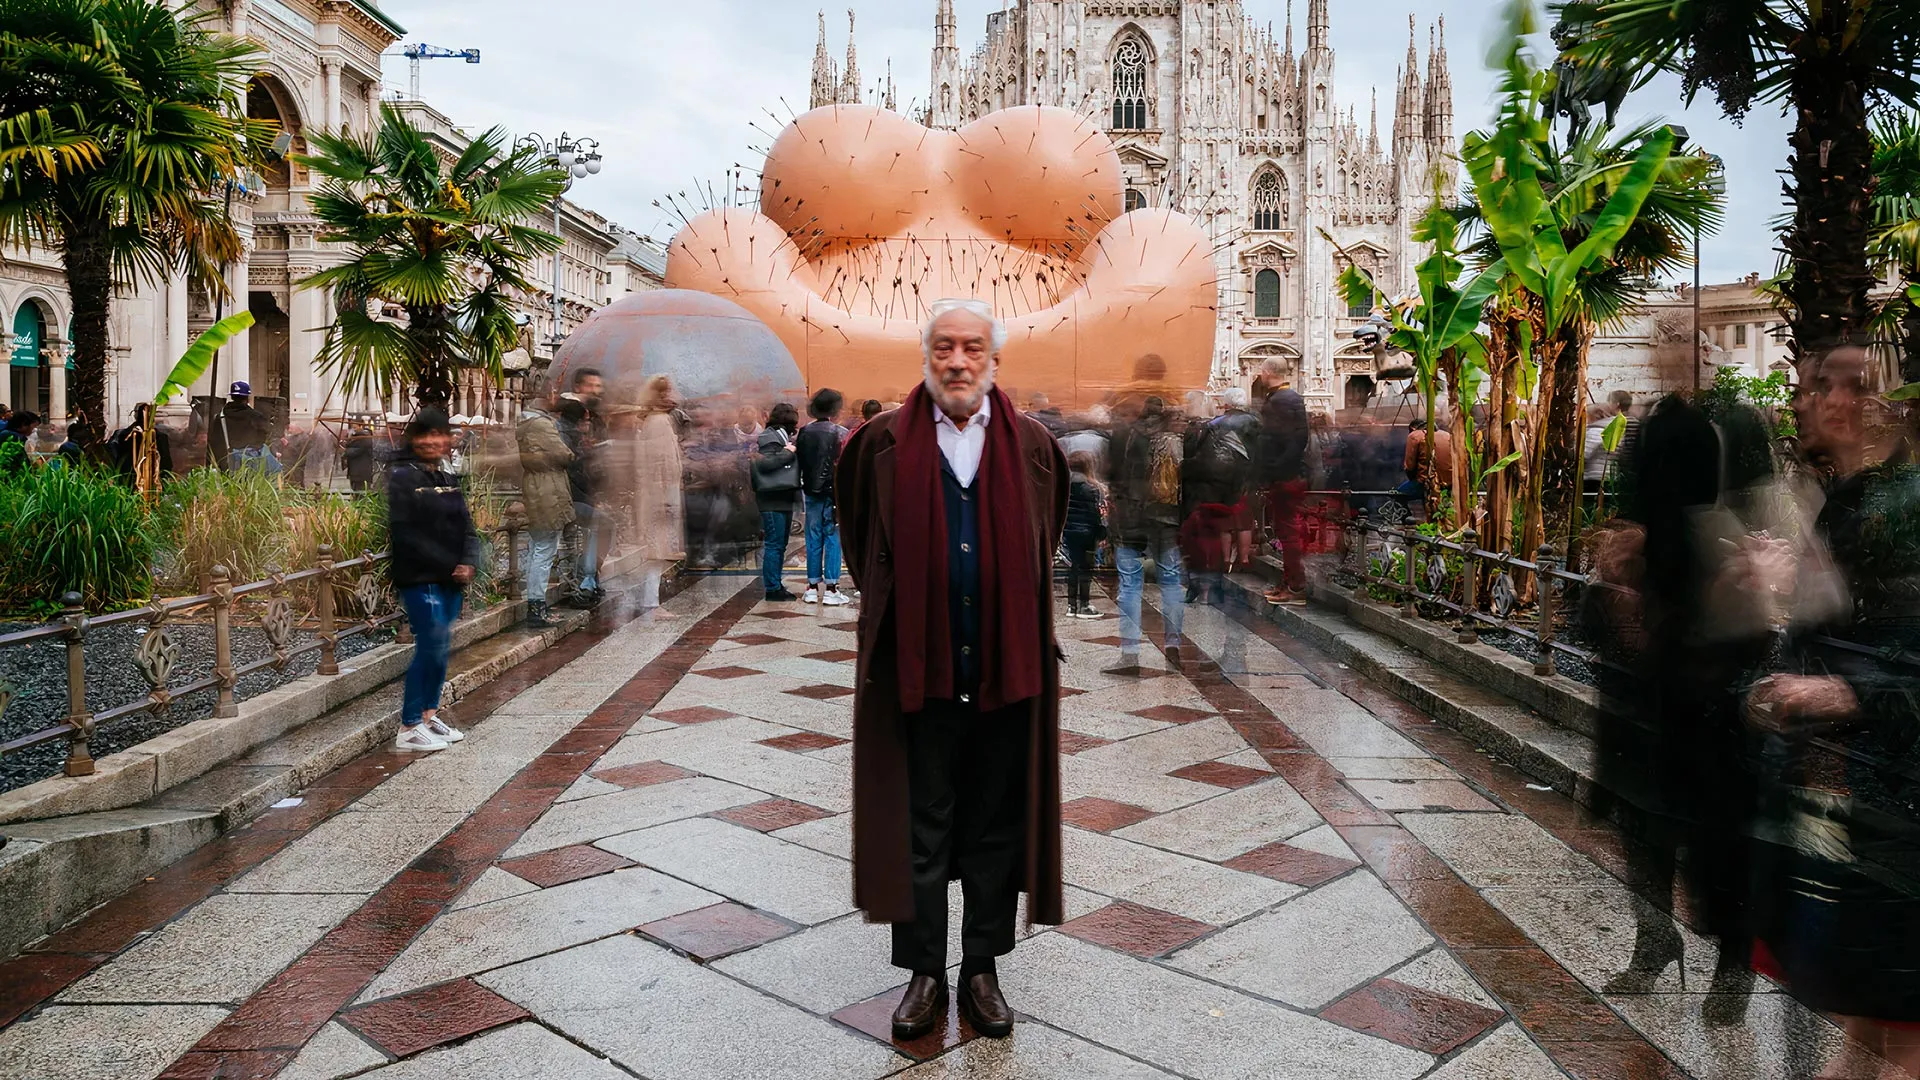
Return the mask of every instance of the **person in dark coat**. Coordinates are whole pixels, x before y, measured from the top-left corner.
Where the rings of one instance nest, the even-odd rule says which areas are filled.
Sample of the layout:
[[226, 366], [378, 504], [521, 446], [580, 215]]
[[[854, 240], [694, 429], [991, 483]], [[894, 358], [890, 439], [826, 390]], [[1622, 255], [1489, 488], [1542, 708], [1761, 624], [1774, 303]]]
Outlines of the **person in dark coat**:
[[351, 490], [356, 493], [365, 491], [372, 481], [375, 469], [375, 448], [373, 434], [363, 425], [356, 425], [349, 435], [341, 452], [342, 462], [348, 477]]
[[451, 629], [461, 612], [464, 587], [472, 581], [480, 559], [480, 542], [457, 478], [445, 471], [445, 459], [453, 440], [447, 414], [433, 408], [421, 409], [406, 430], [412, 452], [393, 466], [388, 482], [390, 529], [390, 575], [415, 639], [413, 656], [404, 683], [401, 732], [396, 736], [396, 748], [406, 751], [438, 751], [464, 739], [464, 735], [440, 718], [439, 711], [451, 646]]
[[1267, 393], [1261, 420], [1257, 470], [1266, 495], [1268, 522], [1274, 539], [1283, 551], [1283, 584], [1268, 591], [1268, 602], [1294, 606], [1305, 603], [1306, 580], [1304, 536], [1300, 519], [1308, 493], [1305, 456], [1311, 430], [1304, 399], [1292, 388], [1278, 365], [1263, 371], [1262, 381]]
[[1091, 453], [1081, 451], [1068, 456], [1071, 476], [1068, 509], [1063, 540], [1069, 559], [1067, 590], [1070, 618], [1097, 619], [1104, 616], [1091, 605], [1091, 595], [1094, 552], [1107, 533], [1102, 506], [1103, 497], [1096, 481], [1098, 462]]
[[949, 880], [959, 878], [965, 899], [958, 994], [961, 1014], [984, 1036], [1007, 1036], [1014, 1018], [998, 983], [995, 959], [1014, 949], [1017, 895], [1026, 892], [1028, 921], [1054, 925], [1064, 920], [1058, 706], [1060, 678], [1051, 599], [1051, 563], [1066, 517], [1069, 471], [1057, 443], [1042, 425], [1018, 412], [992, 381], [1006, 330], [981, 301], [940, 301], [923, 336], [924, 380], [901, 406], [861, 427], [840, 457], [836, 487], [849, 566], [862, 595], [854, 724], [853, 899], [871, 921], [892, 923], [893, 963], [913, 974], [892, 1020], [895, 1037], [913, 1038], [945, 1022]]
[[808, 410], [813, 422], [800, 430], [795, 438], [804, 504], [808, 588], [802, 600], [827, 606], [846, 606], [853, 601], [838, 588], [843, 564], [839, 525], [835, 515], [833, 483], [834, 468], [849, 432], [837, 422], [844, 396], [832, 389], [821, 389], [811, 399]]
[[799, 598], [783, 585], [784, 560], [790, 541], [793, 516], [802, 503], [796, 439], [799, 412], [791, 403], [783, 402], [775, 405], [769, 414], [767, 425], [756, 437], [752, 474], [752, 484], [762, 527], [762, 581], [766, 601], [791, 602]]
[[244, 381], [231, 383], [229, 399], [209, 426], [209, 455], [212, 465], [224, 472], [243, 466], [257, 466], [271, 474], [280, 472], [280, 464], [268, 448], [269, 426], [267, 418], [252, 406], [250, 384]]
[[[146, 450], [148, 415], [153, 407], [150, 403], [142, 402], [135, 406], [132, 422], [109, 439], [109, 449], [114, 470], [130, 482], [136, 482], [139, 469]], [[156, 477], [166, 477], [174, 474], [171, 439], [166, 429], [156, 424], [152, 432]]]

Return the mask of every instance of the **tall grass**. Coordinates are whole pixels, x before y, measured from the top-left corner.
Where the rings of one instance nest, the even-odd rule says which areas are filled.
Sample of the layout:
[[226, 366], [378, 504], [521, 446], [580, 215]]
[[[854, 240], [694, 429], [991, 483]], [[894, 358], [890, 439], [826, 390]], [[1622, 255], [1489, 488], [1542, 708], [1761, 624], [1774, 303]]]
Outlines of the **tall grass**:
[[144, 602], [151, 593], [153, 561], [158, 537], [151, 514], [139, 495], [107, 472], [88, 466], [72, 467], [30, 467], [0, 482], [0, 609], [44, 616], [60, 609], [63, 593], [79, 592], [90, 610], [108, 610]]
[[205, 467], [185, 474], [162, 489], [155, 514], [169, 556], [163, 569], [164, 578], [173, 588], [198, 590], [216, 564], [227, 567], [234, 582], [249, 582], [265, 577], [273, 567], [291, 568], [292, 531], [285, 512], [285, 495], [276, 479], [251, 469], [225, 473]]

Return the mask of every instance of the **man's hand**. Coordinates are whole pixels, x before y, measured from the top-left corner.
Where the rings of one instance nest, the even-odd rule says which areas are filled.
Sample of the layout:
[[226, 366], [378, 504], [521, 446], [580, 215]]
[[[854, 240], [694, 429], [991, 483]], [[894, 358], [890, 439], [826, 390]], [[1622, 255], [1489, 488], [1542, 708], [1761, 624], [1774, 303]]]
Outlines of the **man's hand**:
[[1775, 675], [1767, 677], [1756, 684], [1748, 702], [1749, 720], [1758, 728], [1776, 733], [1790, 733], [1796, 721], [1822, 723], [1848, 720], [1857, 714], [1860, 705], [1849, 684], [1840, 678], [1832, 676]]
[[475, 568], [469, 565], [461, 564], [454, 568], [452, 576], [456, 584], [464, 585], [471, 582], [475, 574]]

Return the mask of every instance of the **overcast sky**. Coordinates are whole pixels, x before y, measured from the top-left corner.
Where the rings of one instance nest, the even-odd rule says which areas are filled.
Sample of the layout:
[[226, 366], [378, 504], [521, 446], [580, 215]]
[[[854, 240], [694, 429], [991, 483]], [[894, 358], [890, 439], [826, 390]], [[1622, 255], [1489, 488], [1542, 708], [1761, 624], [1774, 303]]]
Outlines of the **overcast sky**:
[[[590, 135], [603, 143], [605, 171], [577, 185], [571, 197], [629, 227], [667, 239], [674, 223], [651, 205], [669, 192], [693, 191], [696, 180], [721, 188], [727, 168], [759, 160], [750, 148], [771, 141], [749, 125], [774, 132], [808, 97], [818, 4], [797, 0], [382, 0], [383, 9], [408, 29], [407, 41], [483, 50], [480, 66], [439, 59], [423, 64], [422, 97], [459, 123], [477, 131], [499, 123], [515, 133]], [[1391, 129], [1395, 70], [1405, 57], [1407, 15], [1416, 15], [1423, 66], [1430, 22], [1446, 16], [1458, 135], [1491, 120], [1491, 81], [1484, 61], [1499, 4], [1484, 0], [1342, 0], [1332, 6], [1337, 98], [1366, 122], [1371, 90], [1379, 87], [1382, 129]], [[1729, 225], [1705, 244], [1704, 275], [1710, 283], [1773, 270], [1776, 259], [1767, 222], [1784, 208], [1778, 171], [1785, 166], [1787, 125], [1775, 110], [1757, 109], [1741, 127], [1722, 119], [1706, 94], [1692, 109], [1680, 109], [1678, 80], [1664, 77], [1629, 99], [1623, 124], [1654, 114], [1685, 125], [1695, 139], [1728, 161]], [[860, 68], [868, 86], [883, 74], [890, 56], [901, 110], [927, 95], [934, 0], [856, 0]], [[954, 0], [964, 52], [982, 39], [986, 14], [1002, 7], [1000, 0]], [[1244, 0], [1249, 17], [1283, 28], [1287, 0]], [[828, 12], [829, 46], [837, 60], [845, 55], [846, 4]], [[396, 48], [385, 64], [388, 86], [405, 89], [408, 65]], [[1304, 49], [1306, 0], [1298, 0], [1295, 45]]]

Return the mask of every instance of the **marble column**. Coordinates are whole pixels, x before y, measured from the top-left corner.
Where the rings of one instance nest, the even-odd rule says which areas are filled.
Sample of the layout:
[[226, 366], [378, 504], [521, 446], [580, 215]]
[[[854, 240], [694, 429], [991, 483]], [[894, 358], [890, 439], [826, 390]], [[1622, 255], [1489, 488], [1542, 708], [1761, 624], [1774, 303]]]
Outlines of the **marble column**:
[[[289, 417], [305, 422], [325, 410], [338, 410], [340, 403], [326, 401], [326, 378], [316, 371], [316, 359], [328, 320], [326, 313], [324, 290], [303, 288], [290, 284], [288, 309], [289, 323]], [[310, 265], [289, 264], [288, 281], [296, 282], [313, 273], [318, 268]]]
[[[48, 422], [65, 423], [68, 417], [68, 385], [66, 365], [69, 343], [63, 339], [51, 338], [42, 346], [48, 362], [49, 396]], [[106, 406], [111, 409], [111, 401]]]

